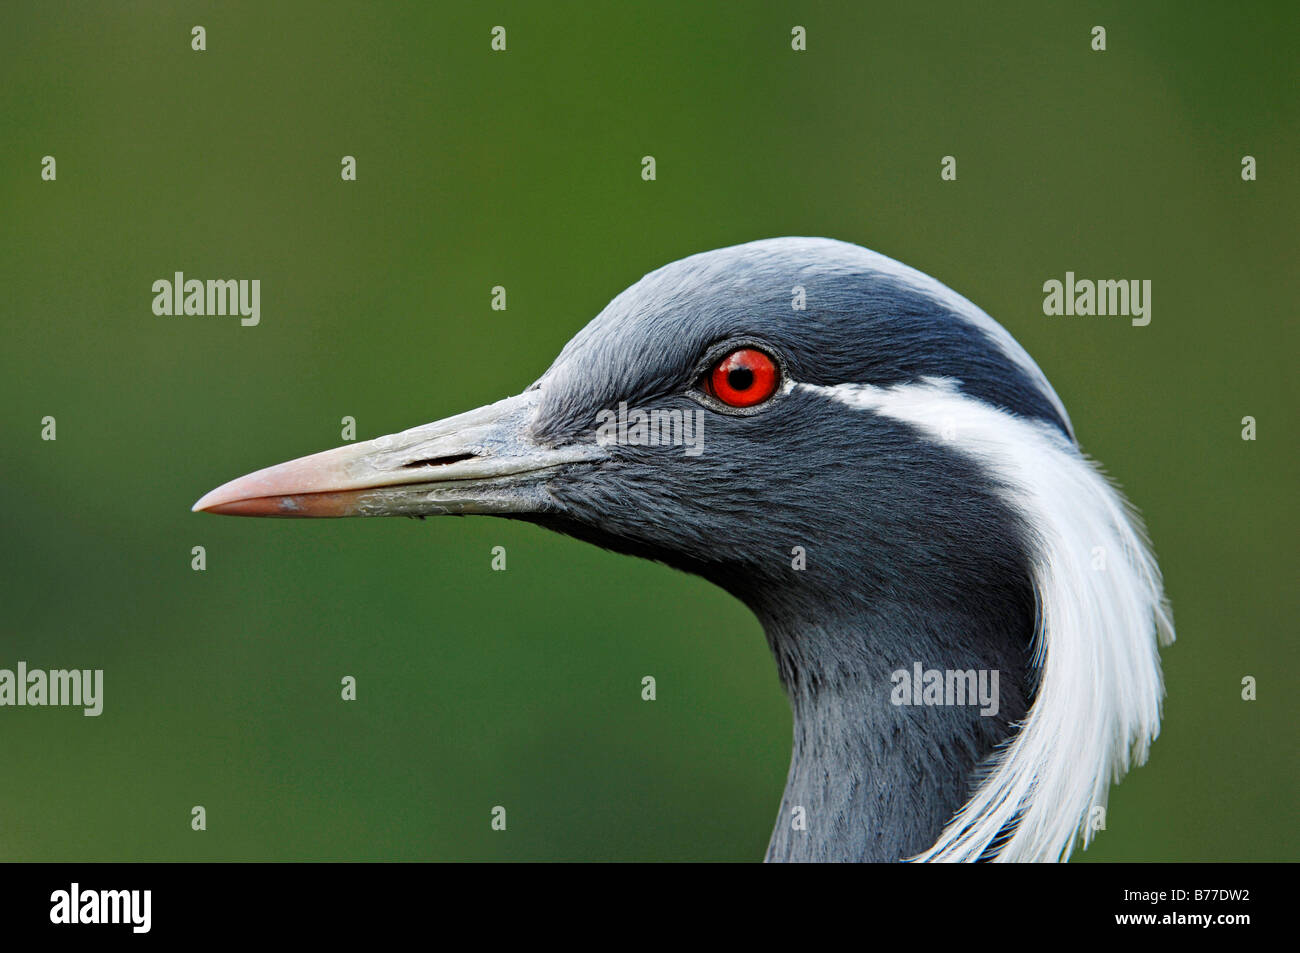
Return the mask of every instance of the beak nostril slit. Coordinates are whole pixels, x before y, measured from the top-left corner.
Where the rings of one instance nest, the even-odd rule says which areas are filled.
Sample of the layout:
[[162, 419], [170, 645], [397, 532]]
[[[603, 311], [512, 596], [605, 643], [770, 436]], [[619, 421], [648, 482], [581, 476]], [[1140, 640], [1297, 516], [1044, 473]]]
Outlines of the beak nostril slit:
[[469, 460], [474, 459], [478, 456], [473, 453], [462, 453], [413, 461], [402, 466], [407, 469], [434, 466], [442, 466]]

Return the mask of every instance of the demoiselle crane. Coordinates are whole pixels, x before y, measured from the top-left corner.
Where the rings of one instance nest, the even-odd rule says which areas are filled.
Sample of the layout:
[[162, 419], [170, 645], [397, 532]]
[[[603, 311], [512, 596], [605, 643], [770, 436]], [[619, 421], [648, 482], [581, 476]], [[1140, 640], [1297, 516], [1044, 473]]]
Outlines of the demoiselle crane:
[[773, 861], [1057, 861], [1090, 838], [1112, 782], [1143, 760], [1158, 731], [1163, 691], [1158, 645], [1174, 638], [1161, 578], [1137, 515], [1079, 448], [1064, 406], [1036, 364], [1003, 328], [972, 303], [915, 269], [858, 246], [821, 238], [779, 238], [693, 255], [654, 271], [623, 292], [571, 340], [543, 376], [517, 396], [444, 420], [270, 467], [224, 484], [197, 501], [194, 510], [246, 516], [326, 517], [488, 514], [526, 520], [616, 551], [653, 559], [709, 579], [747, 604], [761, 622], [793, 709], [794, 741], [788, 780], [766, 858]]

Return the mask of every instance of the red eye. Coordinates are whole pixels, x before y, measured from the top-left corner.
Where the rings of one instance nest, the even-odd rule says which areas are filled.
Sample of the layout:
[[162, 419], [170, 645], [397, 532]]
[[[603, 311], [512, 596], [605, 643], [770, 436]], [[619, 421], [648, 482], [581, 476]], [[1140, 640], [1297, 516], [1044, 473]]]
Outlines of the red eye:
[[730, 353], [714, 366], [706, 382], [706, 388], [710, 394], [729, 406], [742, 408], [754, 406], [767, 400], [776, 392], [779, 382], [779, 371], [774, 361], [766, 354], [753, 348], [742, 348]]

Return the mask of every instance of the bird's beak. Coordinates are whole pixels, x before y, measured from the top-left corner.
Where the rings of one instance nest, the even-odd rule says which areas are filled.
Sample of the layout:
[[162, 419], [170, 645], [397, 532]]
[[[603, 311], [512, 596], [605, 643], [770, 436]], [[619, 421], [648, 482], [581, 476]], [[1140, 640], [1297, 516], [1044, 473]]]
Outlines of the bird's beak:
[[530, 428], [540, 393], [531, 391], [446, 419], [361, 443], [346, 445], [260, 470], [222, 485], [196, 501], [192, 510], [231, 515], [283, 517], [321, 517], [466, 514], [502, 514], [543, 511], [550, 505], [544, 482], [563, 468], [596, 459], [605, 453], [595, 442], [556, 447], [543, 446], [531, 439]]

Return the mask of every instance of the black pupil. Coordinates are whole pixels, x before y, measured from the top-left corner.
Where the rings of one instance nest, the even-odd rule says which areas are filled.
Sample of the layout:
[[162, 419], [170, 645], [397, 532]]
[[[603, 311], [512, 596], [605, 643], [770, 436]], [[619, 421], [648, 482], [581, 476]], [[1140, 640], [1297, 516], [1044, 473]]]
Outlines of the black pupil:
[[742, 391], [749, 389], [754, 384], [754, 375], [752, 369], [744, 367], [730, 369], [727, 379], [729, 385], [733, 390]]

